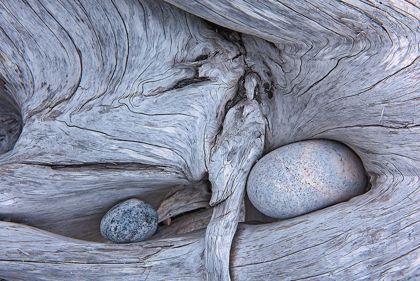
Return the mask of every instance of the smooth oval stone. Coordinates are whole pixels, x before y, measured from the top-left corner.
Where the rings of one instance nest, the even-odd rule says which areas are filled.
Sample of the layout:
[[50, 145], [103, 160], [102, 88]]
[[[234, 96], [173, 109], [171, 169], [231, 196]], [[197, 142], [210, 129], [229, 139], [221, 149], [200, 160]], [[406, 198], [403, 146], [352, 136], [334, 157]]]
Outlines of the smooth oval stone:
[[349, 199], [365, 192], [367, 181], [363, 165], [359, 157], [348, 147], [338, 142], [325, 140], [311, 140], [291, 144], [276, 149], [260, 159], [251, 170], [247, 184], [247, 193], [252, 204], [262, 213], [273, 218], [284, 219], [302, 215]]
[[100, 226], [100, 233], [106, 238], [117, 243], [126, 243], [142, 241], [152, 236], [156, 231], [158, 223], [158, 215], [155, 209], [150, 205], [138, 199], [130, 199], [116, 205], [108, 211], [102, 219]]

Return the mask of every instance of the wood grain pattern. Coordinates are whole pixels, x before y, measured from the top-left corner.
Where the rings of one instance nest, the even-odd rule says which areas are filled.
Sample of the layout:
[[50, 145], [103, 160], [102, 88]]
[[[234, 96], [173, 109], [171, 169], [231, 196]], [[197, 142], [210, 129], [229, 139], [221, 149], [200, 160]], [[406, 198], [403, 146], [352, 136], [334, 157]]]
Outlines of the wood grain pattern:
[[258, 103], [254, 98], [254, 91], [257, 84], [256, 78], [250, 75], [245, 80], [246, 97], [244, 101], [240, 101], [227, 112], [223, 125], [223, 130], [218, 137], [210, 155], [209, 172], [209, 179], [212, 184], [212, 197], [209, 204], [215, 205], [212, 217], [206, 232], [206, 268], [208, 273], [207, 280], [229, 280], [229, 261], [231, 244], [236, 231], [237, 225], [241, 218], [241, 207], [244, 203], [246, 180], [253, 165], [262, 155], [265, 137], [265, 120], [262, 114]]
[[[241, 37], [246, 53], [246, 64], [261, 77], [259, 98], [263, 106], [263, 113], [267, 118], [266, 153], [285, 144], [307, 139], [322, 138], [340, 141], [351, 147], [361, 157], [368, 173], [373, 177], [395, 178], [401, 176], [411, 178], [406, 183], [418, 181], [420, 152], [418, 144], [420, 117], [417, 109], [419, 88], [419, 8], [415, 3], [404, 1], [296, 1], [292, 3], [284, 1], [259, 1], [253, 2], [233, 1], [225, 2], [168, 0], [173, 4], [199, 16], [228, 28], [248, 34]], [[310, 242], [303, 248], [298, 248], [299, 240], [295, 240], [296, 246], [286, 246], [306, 254], [301, 256], [287, 256], [281, 266], [270, 263], [264, 268], [265, 262], [259, 263], [261, 253], [255, 256], [255, 266], [244, 274], [232, 275], [239, 280], [262, 279], [269, 273], [287, 279], [310, 277], [310, 272], [320, 265], [318, 261], [312, 268], [312, 256], [317, 257], [316, 250], [337, 252], [337, 256], [347, 257], [340, 245], [330, 246], [317, 244], [315, 237], [323, 237], [324, 229], [334, 229], [338, 236], [344, 224], [352, 226], [346, 231], [366, 238], [351, 245], [357, 250], [357, 243], [366, 243], [366, 251], [371, 251], [385, 259], [391, 253], [369, 242], [367, 231], [362, 228], [356, 228], [359, 219], [349, 217], [334, 207], [327, 210], [335, 217], [326, 224], [320, 224], [319, 220], [308, 221], [305, 216], [296, 221], [297, 229], [284, 231], [284, 238], [304, 231], [301, 238], [306, 237]], [[374, 208], [374, 203], [383, 193], [392, 198], [414, 194], [405, 186], [389, 180], [380, 185], [373, 185], [375, 195], [368, 193], [360, 197], [368, 207], [365, 213], [355, 206], [351, 205], [361, 217], [371, 217], [372, 228], [379, 231], [382, 224], [393, 224], [379, 219], [385, 212]], [[400, 268], [397, 260], [389, 263], [389, 270], [404, 273], [392, 279], [411, 278], [418, 275], [418, 262], [414, 253], [409, 262]], [[333, 278], [336, 264], [353, 267], [352, 258], [334, 259], [325, 261], [325, 275], [313, 274], [313, 279]], [[380, 267], [375, 265], [366, 266], [370, 261], [359, 260], [360, 276], [369, 276]], [[406, 207], [414, 213], [415, 221], [419, 220], [416, 203], [409, 201]], [[267, 261], [276, 260], [283, 248], [279, 246], [277, 254], [271, 253]], [[420, 243], [415, 239], [407, 243], [414, 252]], [[387, 243], [399, 238], [393, 237], [387, 228]], [[295, 271], [304, 259], [301, 276]], [[305, 223], [313, 226], [312, 231], [305, 232]], [[255, 227], [257, 233], [265, 233], [265, 228]], [[415, 224], [409, 227], [415, 232], [420, 228]], [[273, 232], [268, 240], [276, 240]], [[349, 219], [339, 223], [336, 219]], [[235, 258], [240, 252], [233, 252]]]
[[[418, 268], [419, 244], [418, 209], [413, 210], [411, 203], [418, 204], [418, 187], [417, 178], [389, 177], [384, 176], [373, 180], [373, 188], [368, 194], [308, 215], [280, 222], [261, 225], [239, 224], [238, 231], [233, 243], [231, 266], [232, 280], [263, 280], [271, 276], [287, 280], [294, 279], [304, 280], [355, 279], [411, 280], [419, 275]], [[54, 280], [64, 277], [72, 279], [89, 279], [98, 277], [107, 280], [122, 278], [129, 280], [162, 280], [166, 279], [181, 280], [201, 280], [205, 279], [204, 260], [204, 230], [176, 237], [124, 245], [97, 243], [82, 241], [59, 236], [34, 228], [20, 224], [0, 222], [1, 227], [0, 238], [8, 243], [1, 243], [0, 277], [7, 278]], [[381, 193], [382, 187], [390, 185], [405, 189], [408, 193], [393, 197], [391, 192]]]
[[[265, 280], [273, 275], [283, 280], [299, 279], [330, 280], [364, 279], [411, 280], [420, 277], [419, 226], [420, 98], [420, 5], [414, 1], [393, 0], [375, 1], [248, 1], [166, 0], [191, 14], [159, 1], [136, 0], [94, 2], [0, 1], [0, 80], [23, 114], [23, 130], [13, 149], [0, 156], [0, 217], [31, 224], [0, 223], [0, 277], [8, 279], [54, 280], [65, 277], [69, 280], [122, 278], [129, 280], [198, 279], [220, 280]], [[247, 101], [255, 105], [252, 114], [263, 117], [257, 126], [244, 126], [244, 135], [264, 132], [264, 154], [283, 145], [301, 140], [323, 138], [343, 142], [358, 154], [371, 178], [372, 190], [347, 202], [292, 219], [265, 224], [239, 224], [233, 243], [243, 193], [233, 191], [232, 186], [244, 187], [248, 170], [259, 153], [245, 155], [246, 165], [228, 165], [229, 151], [246, 151], [260, 136], [241, 139], [239, 133], [226, 134], [225, 124], [246, 125], [251, 119], [227, 118], [236, 105]], [[191, 233], [128, 245], [102, 244], [98, 229], [101, 216], [113, 205], [126, 198], [137, 197], [158, 208], [168, 191], [177, 185], [192, 186], [208, 179], [212, 182], [214, 213], [207, 230], [198, 230]], [[250, 99], [244, 94], [245, 80], [255, 74], [254, 97]], [[234, 182], [214, 176], [225, 171], [227, 175], [240, 175]], [[223, 242], [214, 247], [207, 243], [220, 234]], [[206, 215], [201, 214], [197, 226], [205, 225]], [[209, 25], [192, 14], [226, 28]], [[230, 212], [232, 216], [216, 217]]]
[[[208, 29], [203, 22], [167, 4], [153, 1], [136, 2], [128, 1], [115, 3], [108, 1], [95, 6], [90, 2], [45, 3], [41, 2], [16, 3], [8, 1], [2, 3], [1, 14], [3, 67], [0, 72], [8, 90], [21, 106], [24, 125], [22, 133], [13, 150], [0, 156], [0, 174], [5, 175], [2, 185], [0, 214], [13, 220], [24, 220], [31, 225], [71, 237], [96, 241], [102, 240], [97, 227], [104, 213], [119, 201], [136, 196], [157, 208], [170, 188], [179, 185], [193, 185], [207, 176], [205, 161], [222, 118], [226, 101], [235, 95], [236, 83], [244, 68], [239, 61], [232, 59], [236, 54], [236, 47]], [[16, 73], [7, 64], [20, 66]]]

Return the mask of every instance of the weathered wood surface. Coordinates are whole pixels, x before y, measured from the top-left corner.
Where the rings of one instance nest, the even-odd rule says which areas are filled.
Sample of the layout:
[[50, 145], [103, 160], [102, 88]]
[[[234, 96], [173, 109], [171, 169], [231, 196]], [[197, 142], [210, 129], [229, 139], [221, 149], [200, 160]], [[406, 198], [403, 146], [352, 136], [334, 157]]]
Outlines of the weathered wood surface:
[[1, 241], [9, 241], [1, 246], [2, 257], [0, 263], [0, 276], [9, 280], [55, 280], [59, 279], [74, 280], [90, 280], [94, 279], [109, 280], [190, 280], [204, 280], [205, 272], [201, 257], [204, 247], [204, 234], [199, 238], [188, 235], [186, 237], [168, 238], [161, 242], [156, 241], [128, 244], [112, 244], [89, 242], [67, 238], [24, 225], [1, 222], [2, 231], [0, 233]]
[[211, 221], [207, 227], [206, 236], [206, 248], [205, 255], [208, 274], [208, 280], [226, 280], [229, 276], [229, 270], [228, 263], [230, 255], [231, 244], [237, 228], [237, 224], [241, 219], [241, 207], [245, 204], [244, 200], [247, 177], [253, 165], [262, 155], [264, 147], [265, 129], [265, 120], [258, 103], [254, 98], [256, 92], [257, 78], [254, 74], [246, 77], [244, 83], [245, 97], [244, 101], [240, 101], [227, 112], [223, 125], [223, 129], [217, 138], [210, 157], [209, 168], [209, 179], [212, 184], [212, 196], [210, 204], [215, 205]]
[[21, 118], [18, 107], [14, 101], [10, 96], [5, 93], [4, 84], [0, 79], [0, 143], [0, 154], [4, 153], [12, 149], [17, 139], [18, 139], [21, 128]]
[[[197, 18], [158, 1], [127, 1], [92, 3], [83, 1], [62, 3], [5, 1], [0, 3], [0, 79], [6, 82], [6, 89], [21, 109], [24, 124], [22, 133], [14, 149], [0, 156], [0, 215], [15, 221], [23, 221], [47, 232], [21, 225], [2, 222], [0, 230], [0, 277], [11, 279], [54, 279], [64, 276], [74, 279], [117, 278], [155, 280], [185, 278], [201, 280], [206, 276], [205, 231], [129, 245], [119, 245], [79, 241], [53, 234], [101, 242], [98, 227], [101, 216], [115, 203], [135, 195], [157, 207], [171, 188], [178, 185], [193, 186], [212, 173], [209, 164], [229, 110], [234, 110], [235, 102], [245, 99], [243, 83], [250, 73], [257, 73], [259, 81], [255, 93], [265, 124], [265, 153], [284, 144], [306, 139], [326, 138], [344, 142], [360, 156], [371, 179], [372, 189], [362, 196], [308, 215], [265, 225], [240, 225], [230, 251], [230, 273], [233, 280], [266, 280], [269, 275], [283, 279], [413, 279], [420, 275], [420, 245], [419, 236], [420, 114], [417, 107], [420, 102], [420, 23], [420, 4], [412, 1], [257, 1], [168, 1], [191, 13], [247, 35], [210, 27]], [[208, 278], [229, 279], [226, 262]], [[214, 208], [220, 210], [238, 195], [227, 184], [226, 195], [234, 194]], [[226, 256], [225, 248], [206, 258], [215, 261]], [[218, 156], [216, 168], [224, 168], [226, 162]], [[235, 217], [216, 224], [235, 223]], [[246, 151], [246, 144], [237, 148]], [[239, 177], [247, 178], [244, 170]], [[230, 227], [222, 236], [233, 231]]]
[[[0, 214], [13, 220], [24, 220], [29, 224], [57, 233], [76, 238], [91, 240], [101, 240], [97, 227], [103, 214], [118, 202], [134, 196], [144, 200], [156, 208], [171, 187], [179, 185], [191, 185], [206, 177], [205, 159], [210, 153], [211, 140], [217, 133], [226, 102], [234, 96], [237, 82], [244, 68], [235, 57], [237, 53], [234, 45], [208, 29], [203, 22], [165, 3], [146, 1], [142, 3], [131, 1], [115, 3], [105, 2], [100, 5], [74, 2], [58, 3], [28, 3], [2, 2], [1, 13], [3, 67], [0, 71], [7, 88], [20, 104], [24, 121], [23, 131], [13, 150], [0, 156], [0, 172], [3, 176]], [[12, 66], [20, 67], [14, 72]]]
[[[418, 210], [413, 210], [412, 204], [418, 204], [418, 185], [417, 178], [389, 177], [384, 176], [373, 180], [373, 188], [366, 196], [372, 199], [360, 197], [311, 214], [282, 222], [263, 225], [240, 225], [232, 248], [231, 274], [233, 280], [265, 280], [274, 276], [280, 280], [356, 280], [360, 279], [379, 280], [412, 280], [419, 276], [419, 243]], [[0, 276], [11, 280], [15, 278], [28, 279], [56, 280], [63, 277], [74, 280], [99, 278], [105, 280], [114, 280], [118, 278], [129, 280], [201, 280], [205, 279], [204, 260], [204, 230], [177, 237], [125, 245], [86, 242], [62, 237], [24, 225], [1, 222], [0, 240], [8, 242], [1, 245], [2, 257], [0, 261]], [[400, 189], [404, 189], [407, 193], [393, 196], [391, 188], [384, 192], [383, 188], [391, 186]]]
[[159, 222], [162, 222], [176, 216], [199, 209], [207, 208], [211, 207], [209, 205], [211, 194], [207, 189], [207, 185], [203, 184], [195, 187], [187, 186], [179, 186], [174, 188], [167, 194], [157, 210], [159, 217]]

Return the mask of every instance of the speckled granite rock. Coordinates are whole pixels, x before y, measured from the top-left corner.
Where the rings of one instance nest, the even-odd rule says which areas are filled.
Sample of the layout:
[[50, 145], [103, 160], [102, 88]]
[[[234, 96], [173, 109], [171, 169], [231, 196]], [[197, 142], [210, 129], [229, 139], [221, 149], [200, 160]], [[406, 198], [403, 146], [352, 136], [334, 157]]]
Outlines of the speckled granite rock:
[[294, 217], [347, 200], [357, 195], [364, 193], [367, 184], [367, 180], [362, 162], [356, 154], [346, 146], [337, 142], [325, 140], [313, 140], [295, 143], [278, 148], [260, 159], [253, 168], [250, 173], [247, 184], [247, 193], [253, 205], [260, 211], [270, 217], [282, 219]]
[[116, 205], [106, 213], [101, 222], [100, 229], [101, 234], [106, 238], [117, 243], [126, 243], [142, 241], [152, 236], [156, 232], [158, 221], [158, 215], [152, 206], [138, 199], [130, 199]]

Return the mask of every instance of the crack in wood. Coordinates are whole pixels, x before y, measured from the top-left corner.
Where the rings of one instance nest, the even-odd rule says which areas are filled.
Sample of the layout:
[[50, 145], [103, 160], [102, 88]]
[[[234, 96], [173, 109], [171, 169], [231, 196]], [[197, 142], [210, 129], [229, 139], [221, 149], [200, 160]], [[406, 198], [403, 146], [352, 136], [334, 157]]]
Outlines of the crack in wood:
[[[418, 277], [418, 193], [420, 151], [418, 146], [420, 121], [418, 112], [419, 6], [411, 1], [269, 1], [167, 0], [182, 8], [217, 24], [206, 23], [159, 1], [90, 2], [0, 2], [0, 32], [4, 38], [0, 60], [0, 76], [7, 84], [25, 119], [25, 127], [16, 147], [1, 156], [1, 213], [40, 219], [37, 225], [71, 236], [74, 227], [83, 235], [95, 227], [90, 217], [123, 196], [146, 196], [142, 191], [195, 182], [208, 176], [213, 182], [216, 207], [215, 218], [220, 219], [207, 229], [221, 258], [210, 278], [222, 279], [229, 275], [238, 280], [266, 280], [269, 273], [279, 279], [401, 279]], [[242, 225], [235, 236], [233, 252], [228, 252], [236, 226], [246, 172], [256, 159], [260, 148], [270, 150], [285, 144], [321, 135], [348, 143], [361, 157], [374, 180], [370, 191], [365, 196], [297, 218], [263, 225]], [[23, 225], [0, 222], [1, 257], [9, 256], [12, 262], [1, 262], [0, 275], [17, 279], [72, 279], [130, 278], [145, 279], [204, 278], [206, 262], [212, 258], [201, 230], [171, 238], [147, 241], [144, 247], [81, 242]], [[256, 75], [252, 94], [246, 89], [246, 78]], [[260, 112], [257, 123], [248, 119], [253, 112]], [[143, 269], [144, 257], [150, 265]], [[11, 125], [7, 118], [0, 122]], [[217, 177], [225, 177], [216, 185]]]

